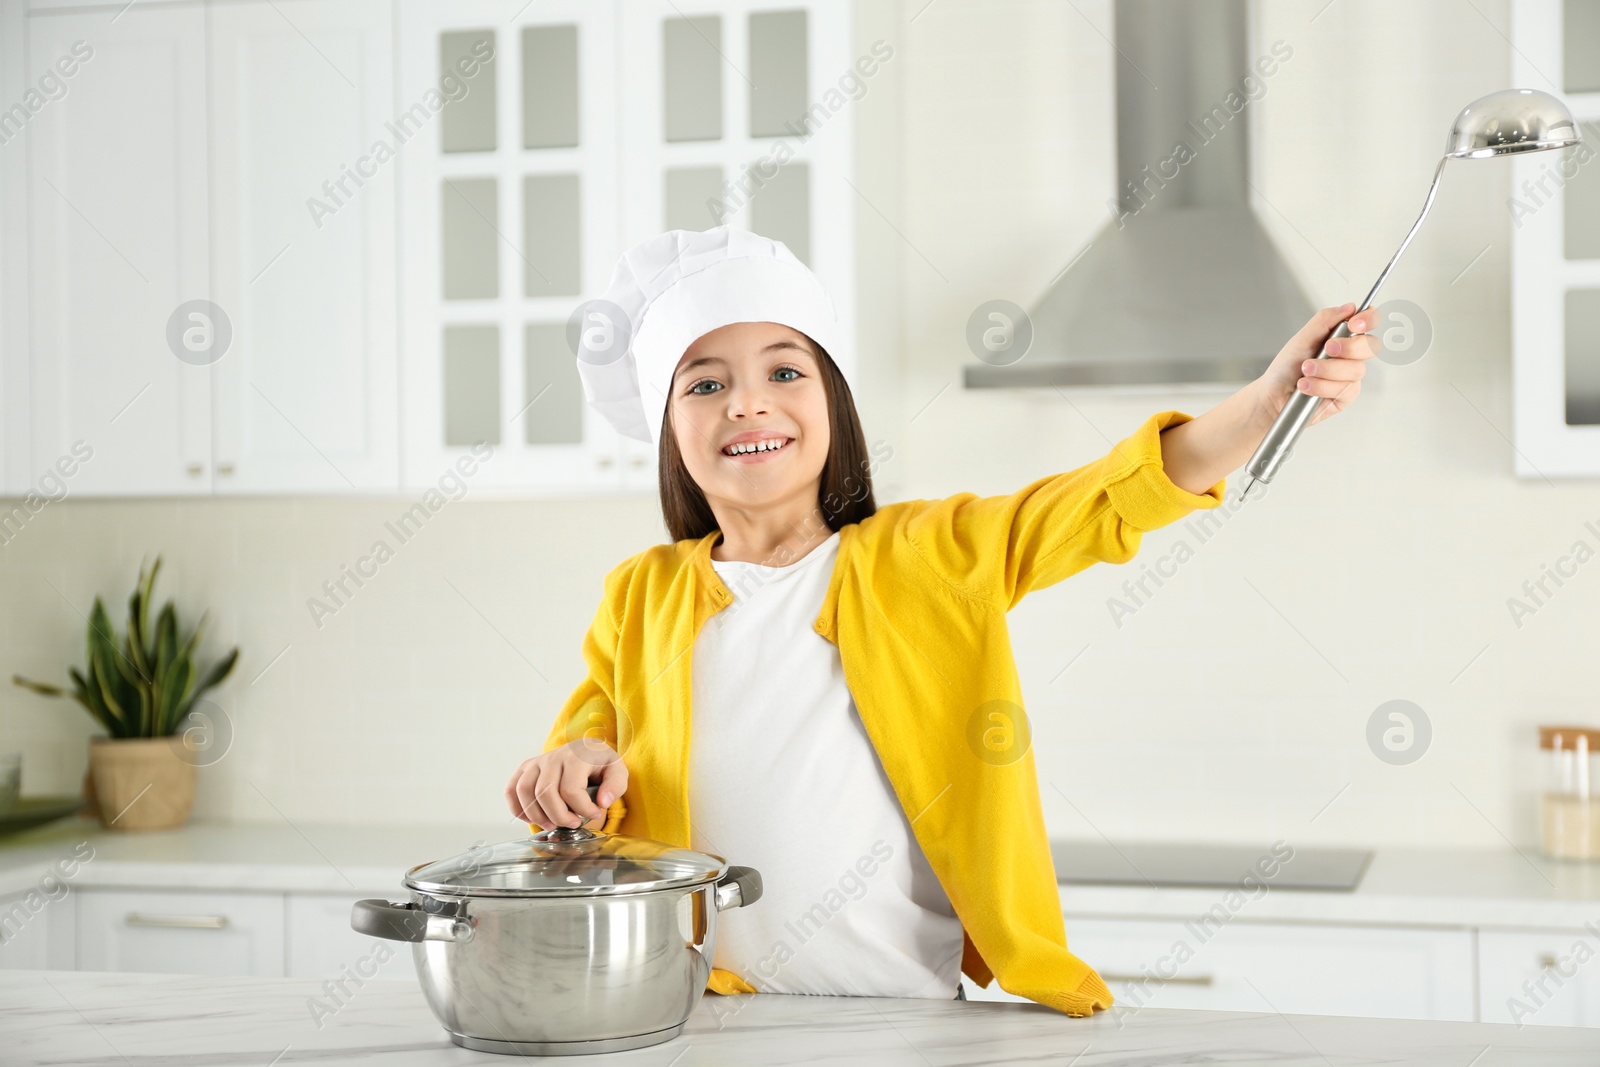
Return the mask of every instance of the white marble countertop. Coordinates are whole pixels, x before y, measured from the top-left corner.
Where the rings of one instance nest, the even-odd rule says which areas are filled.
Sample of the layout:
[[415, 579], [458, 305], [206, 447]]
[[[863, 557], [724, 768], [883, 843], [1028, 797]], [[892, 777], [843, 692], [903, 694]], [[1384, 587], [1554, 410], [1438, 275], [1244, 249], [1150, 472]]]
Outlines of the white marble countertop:
[[[1245, 1064], [1261, 1067], [1319, 1067], [1400, 1062], [1411, 1067], [1591, 1067], [1600, 1060], [1600, 1031], [1589, 1029], [1147, 1009], [1115, 1009], [1078, 1020], [1032, 1004], [763, 995], [729, 997], [705, 996], [679, 1039], [649, 1048], [608, 1055], [545, 1058], [547, 1062], [673, 1067], [734, 1064], [926, 1067], [1031, 1062], [1096, 1067], [1189, 1063]], [[452, 1046], [413, 984], [372, 981], [354, 993], [338, 1013], [315, 1022], [306, 1004], [321, 992], [320, 983], [303, 980], [27, 971], [0, 973], [0, 1045], [6, 1065], [133, 1067], [156, 1064], [257, 1067], [509, 1063], [507, 1058]]]
[[[510, 820], [478, 826], [370, 826], [196, 823], [174, 831], [131, 833], [103, 830], [91, 820], [70, 819], [0, 839], [0, 897], [30, 890], [58, 861], [69, 860], [86, 842], [94, 857], [78, 865], [68, 881], [77, 886], [170, 888], [381, 895], [402, 893], [401, 878], [409, 867], [517, 836], [521, 825]], [[1356, 891], [1349, 892], [1271, 888], [1253, 893], [1233, 914], [1242, 921], [1548, 929], [1600, 928], [1600, 864], [1562, 863], [1508, 848], [1501, 850], [1378, 850]], [[1061, 886], [1062, 906], [1068, 915], [1190, 920], [1223, 901], [1227, 889], [1072, 885]]]
[[[1243, 891], [1246, 901], [1233, 912], [1239, 921], [1536, 929], [1578, 929], [1594, 923], [1600, 929], [1600, 863], [1551, 861], [1531, 852], [1509, 848], [1490, 850], [1377, 850], [1355, 891], [1274, 889]], [[1062, 906], [1067, 915], [1190, 919], [1223, 901], [1227, 889], [1081, 885], [1061, 885]]]
[[85, 841], [93, 850], [92, 858], [80, 864], [69, 880], [73, 885], [295, 892], [359, 893], [373, 895], [401, 893], [404, 872], [418, 864], [455, 855], [482, 844], [514, 839], [526, 826], [510, 821], [479, 826], [380, 826], [193, 823], [171, 831], [127, 832], [103, 830], [95, 820], [72, 818], [0, 839], [0, 896], [28, 890], [58, 862], [72, 859]]

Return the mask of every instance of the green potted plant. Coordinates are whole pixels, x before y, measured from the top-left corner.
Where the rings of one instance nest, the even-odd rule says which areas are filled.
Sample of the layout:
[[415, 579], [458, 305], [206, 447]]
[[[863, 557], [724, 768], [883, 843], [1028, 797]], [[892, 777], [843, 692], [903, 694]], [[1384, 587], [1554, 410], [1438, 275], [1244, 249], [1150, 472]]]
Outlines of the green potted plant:
[[[183, 824], [192, 809], [196, 760], [184, 723], [199, 696], [228, 677], [240, 653], [236, 647], [203, 672], [194, 659], [207, 618], [204, 614], [187, 639], [181, 639], [179, 621], [171, 599], [161, 610], [152, 629], [149, 624], [149, 607], [161, 560], [159, 555], [148, 569], [142, 564], [136, 588], [130, 599], [127, 633], [119, 642], [100, 598], [96, 597], [88, 622], [86, 670], [69, 669], [73, 695], [110, 735], [91, 739], [88, 785], [102, 825], [126, 830], [163, 829]], [[13, 675], [14, 684], [51, 697], [69, 696], [67, 689]]]

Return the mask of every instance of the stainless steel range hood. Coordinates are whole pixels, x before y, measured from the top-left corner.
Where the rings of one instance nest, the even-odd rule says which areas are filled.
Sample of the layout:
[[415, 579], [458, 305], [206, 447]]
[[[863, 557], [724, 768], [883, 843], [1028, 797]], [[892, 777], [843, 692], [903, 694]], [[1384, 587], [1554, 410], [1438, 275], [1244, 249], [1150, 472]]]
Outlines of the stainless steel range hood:
[[967, 388], [1244, 382], [1258, 376], [1286, 340], [1306, 322], [1313, 308], [1250, 206], [1248, 122], [1251, 100], [1268, 92], [1283, 54], [1247, 54], [1245, 0], [1172, 3], [1168, 0], [1115, 0], [1118, 197], [1107, 205], [1112, 219], [1085, 249], [1071, 249], [1062, 262], [1068, 266], [1029, 311], [1034, 337], [1025, 357], [1010, 365], [972, 364], [963, 369]]

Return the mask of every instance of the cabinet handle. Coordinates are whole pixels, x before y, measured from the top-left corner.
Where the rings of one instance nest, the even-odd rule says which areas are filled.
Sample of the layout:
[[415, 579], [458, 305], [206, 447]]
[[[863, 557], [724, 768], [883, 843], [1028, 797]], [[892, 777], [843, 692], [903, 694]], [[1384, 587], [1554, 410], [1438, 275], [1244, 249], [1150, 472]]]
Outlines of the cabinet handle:
[[231, 476], [234, 472], [234, 465], [231, 463], [223, 463], [218, 465], [217, 469], [219, 474], [225, 476]]
[[187, 473], [192, 477], [199, 477], [203, 472], [203, 465], [198, 463], [192, 463], [187, 466]]
[[647, 464], [646, 458], [642, 456], [635, 456], [630, 460], [630, 465], [635, 468], [644, 468]]
[[1177, 985], [1201, 987], [1211, 987], [1214, 983], [1214, 977], [1210, 975], [1178, 976], [1167, 978], [1156, 975], [1139, 975], [1100, 971], [1100, 975], [1105, 982], [1129, 984], [1143, 983], [1161, 985]]
[[130, 926], [186, 929], [224, 929], [228, 924], [227, 916], [220, 915], [158, 915], [130, 912], [125, 915], [125, 924]]
[[601, 456], [597, 458], [597, 465], [602, 468], [608, 468], [612, 466], [614, 461], [612, 457], [608, 456]]
[[1540, 955], [1538, 962], [1541, 968], [1547, 970], [1555, 970], [1559, 962], [1557, 956], [1553, 953], [1544, 953]]

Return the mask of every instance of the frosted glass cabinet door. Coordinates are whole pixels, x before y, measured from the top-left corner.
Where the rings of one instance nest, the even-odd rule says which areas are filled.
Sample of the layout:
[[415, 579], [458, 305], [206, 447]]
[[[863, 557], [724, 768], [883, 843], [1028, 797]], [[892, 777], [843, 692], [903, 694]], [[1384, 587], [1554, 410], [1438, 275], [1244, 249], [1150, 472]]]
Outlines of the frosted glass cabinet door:
[[399, 484], [396, 330], [396, 178], [396, 135], [384, 125], [394, 118], [392, 26], [388, 0], [278, 0], [211, 7], [214, 295], [232, 325], [232, 347], [215, 365], [215, 487], [218, 492], [352, 492], [395, 490]]
[[[620, 6], [622, 241], [625, 248], [669, 229], [704, 230], [724, 223], [780, 240], [816, 273], [833, 300], [845, 335], [855, 335], [857, 193], [853, 189], [855, 105], [842, 88], [846, 71], [862, 79], [875, 75], [884, 58], [854, 39], [853, 5], [841, 0], [732, 0], [694, 9], [666, 0], [629, 0]], [[658, 458], [646, 443], [623, 441], [624, 484], [646, 491], [656, 485]], [[853, 345], [839, 357], [852, 372], [856, 356]]]
[[622, 5], [565, 0], [529, 5], [523, 0], [402, 0], [399, 8], [400, 108], [444, 85], [446, 102], [432, 123], [407, 145], [401, 195], [404, 485], [418, 491], [434, 485], [479, 442], [493, 450], [468, 479], [468, 491], [559, 492], [613, 490], [622, 484], [619, 437], [585, 403], [567, 325], [583, 302], [602, 295], [620, 250], [616, 27]]
[[1511, 84], [1548, 85], [1546, 70], [1581, 129], [1584, 144], [1560, 151], [1520, 154], [1509, 160], [1512, 225], [1511, 316], [1515, 473], [1526, 478], [1591, 477], [1600, 473], [1600, 248], [1600, 165], [1593, 161], [1600, 148], [1600, 3], [1595, 0], [1525, 0], [1511, 5]]
[[[69, 91], [27, 122], [32, 424], [28, 481], [64, 458], [74, 463], [70, 492], [95, 495], [197, 494], [210, 492], [210, 371], [201, 354], [169, 345], [169, 322], [184, 302], [213, 297], [208, 281], [205, 61], [205, 8], [195, 5], [129, 8], [110, 34], [102, 11], [34, 17], [27, 21], [27, 70], [52, 69], [62, 57], [76, 65]], [[181, 322], [179, 343], [191, 322]]]

